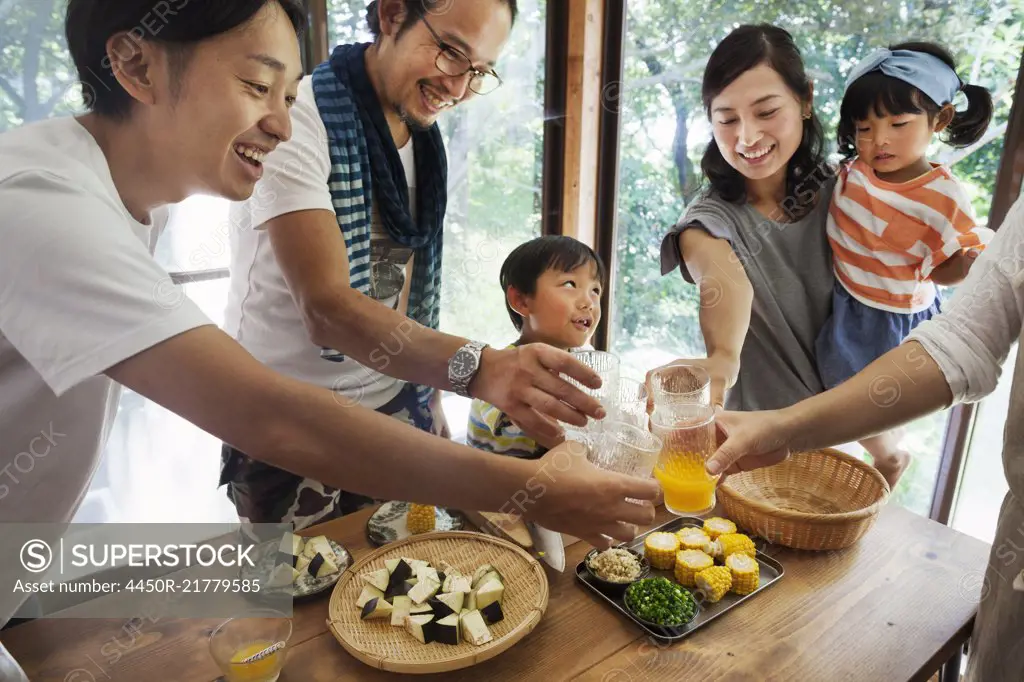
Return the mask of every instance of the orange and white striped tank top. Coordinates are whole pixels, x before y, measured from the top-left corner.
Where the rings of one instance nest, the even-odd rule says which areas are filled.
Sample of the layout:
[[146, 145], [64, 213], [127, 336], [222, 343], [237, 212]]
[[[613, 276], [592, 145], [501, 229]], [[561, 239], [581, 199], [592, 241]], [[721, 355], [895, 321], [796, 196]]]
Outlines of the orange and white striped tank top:
[[859, 158], [841, 168], [827, 219], [827, 233], [832, 248], [835, 273], [838, 280], [853, 297], [868, 306], [897, 313], [916, 313], [930, 308], [936, 295], [935, 285], [929, 280], [932, 271], [956, 253], [966, 249], [982, 250], [993, 235], [993, 231], [975, 224], [967, 193], [946, 167], [933, 163], [931, 171], [906, 183], [889, 183], [877, 177], [873, 169]]

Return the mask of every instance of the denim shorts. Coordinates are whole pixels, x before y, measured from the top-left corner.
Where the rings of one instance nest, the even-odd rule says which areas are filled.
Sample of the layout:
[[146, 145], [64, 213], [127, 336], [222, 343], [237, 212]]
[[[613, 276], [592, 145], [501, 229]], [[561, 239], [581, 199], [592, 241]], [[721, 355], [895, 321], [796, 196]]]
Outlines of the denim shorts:
[[868, 306], [851, 296], [837, 280], [834, 285], [832, 313], [816, 340], [815, 349], [819, 373], [826, 390], [835, 387], [859, 372], [876, 359], [896, 347], [921, 323], [941, 313], [940, 293], [936, 292], [935, 300], [929, 308], [917, 313], [895, 313]]

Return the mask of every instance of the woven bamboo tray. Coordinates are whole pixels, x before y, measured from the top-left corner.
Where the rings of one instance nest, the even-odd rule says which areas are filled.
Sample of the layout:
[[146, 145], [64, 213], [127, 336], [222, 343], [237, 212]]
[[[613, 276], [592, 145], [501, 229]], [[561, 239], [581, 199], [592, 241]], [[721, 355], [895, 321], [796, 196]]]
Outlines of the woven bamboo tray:
[[793, 454], [789, 459], [777, 465], [729, 475], [719, 487], [718, 497], [726, 516], [740, 526], [775, 544], [798, 549], [815, 550], [834, 550], [852, 546], [870, 529], [889, 497], [889, 487], [882, 474], [870, 464], [838, 450], [830, 448]]
[[[328, 627], [344, 649], [365, 664], [378, 669], [397, 673], [422, 674], [450, 671], [471, 666], [494, 657], [510, 648], [533, 630], [546, 610], [549, 593], [547, 577], [537, 560], [511, 542], [475, 532], [455, 531], [424, 534], [386, 545], [354, 564], [337, 583], [330, 599]], [[385, 560], [403, 556], [428, 561], [435, 565], [445, 561], [464, 572], [470, 573], [483, 563], [491, 563], [503, 576], [506, 588], [502, 605], [504, 620], [489, 626], [493, 640], [479, 647], [463, 641], [455, 646], [441, 643], [422, 644], [402, 628], [390, 625], [390, 619], [361, 621], [360, 610], [355, 605], [364, 584], [359, 574], [385, 567]]]

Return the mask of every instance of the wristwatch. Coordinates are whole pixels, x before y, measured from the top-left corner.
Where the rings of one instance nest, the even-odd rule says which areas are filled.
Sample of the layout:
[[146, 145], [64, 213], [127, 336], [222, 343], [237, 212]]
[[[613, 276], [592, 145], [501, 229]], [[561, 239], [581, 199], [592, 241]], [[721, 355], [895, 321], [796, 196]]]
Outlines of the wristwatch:
[[469, 393], [469, 385], [480, 369], [482, 356], [482, 351], [489, 346], [481, 342], [471, 341], [459, 349], [452, 357], [449, 362], [448, 377], [455, 393], [460, 396], [468, 398], [472, 397]]

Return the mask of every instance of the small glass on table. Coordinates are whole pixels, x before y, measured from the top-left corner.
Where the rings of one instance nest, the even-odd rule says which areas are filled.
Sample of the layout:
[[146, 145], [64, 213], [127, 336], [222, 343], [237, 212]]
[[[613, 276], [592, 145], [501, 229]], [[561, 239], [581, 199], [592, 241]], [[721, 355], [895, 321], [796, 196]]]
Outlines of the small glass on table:
[[284, 666], [289, 640], [292, 634], [292, 620], [282, 613], [267, 609], [256, 609], [243, 616], [228, 619], [214, 630], [210, 637], [210, 652], [227, 682], [276, 682]]
[[715, 490], [720, 477], [708, 474], [705, 467], [707, 461], [717, 448], [714, 407], [710, 405], [710, 379], [706, 371], [696, 365], [675, 364], [659, 369], [650, 375], [654, 409], [650, 417], [651, 432], [662, 440], [663, 445], [653, 474], [661, 485], [666, 509], [676, 515], [704, 516], [712, 512], [716, 504]]

